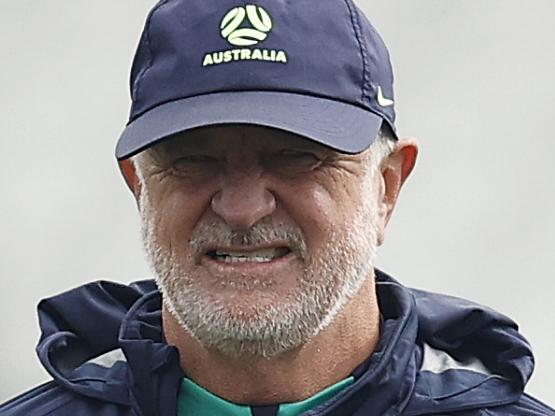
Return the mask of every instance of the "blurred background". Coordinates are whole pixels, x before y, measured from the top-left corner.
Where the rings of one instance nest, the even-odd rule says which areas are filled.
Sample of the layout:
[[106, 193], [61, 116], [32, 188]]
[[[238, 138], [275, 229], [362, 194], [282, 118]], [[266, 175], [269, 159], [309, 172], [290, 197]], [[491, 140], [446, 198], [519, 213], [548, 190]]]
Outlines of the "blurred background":
[[[553, 375], [555, 371], [555, 283], [555, 175], [553, 162], [555, 153], [555, 3], [551, 0], [418, 0], [359, 0], [359, 4], [382, 35], [390, 50], [396, 77], [396, 97], [399, 134], [420, 139], [421, 152], [417, 167], [405, 187], [377, 265], [407, 285], [473, 299], [513, 317], [535, 349], [536, 369], [527, 391], [553, 405]], [[113, 154], [115, 143], [126, 121], [129, 107], [128, 76], [134, 51], [152, 0], [88, 1], [84, 0], [14, 1], [0, 0], [0, 183], [1, 275], [0, 308], [0, 402], [48, 379], [35, 356], [34, 347], [39, 336], [35, 308], [40, 299], [92, 280], [105, 279], [127, 282], [151, 276], [142, 252], [136, 207], [119, 174]]]

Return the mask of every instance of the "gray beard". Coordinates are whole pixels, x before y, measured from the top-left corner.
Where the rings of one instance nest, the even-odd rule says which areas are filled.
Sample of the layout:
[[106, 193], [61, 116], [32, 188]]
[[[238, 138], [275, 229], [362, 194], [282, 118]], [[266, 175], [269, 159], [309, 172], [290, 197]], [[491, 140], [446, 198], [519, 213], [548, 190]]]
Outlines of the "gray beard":
[[[140, 202], [143, 241], [148, 260], [154, 272], [156, 281], [166, 306], [182, 327], [205, 348], [214, 349], [231, 358], [252, 356], [270, 358], [303, 345], [322, 331], [331, 323], [346, 303], [356, 295], [366, 279], [373, 276], [373, 266], [377, 244], [377, 231], [373, 220], [375, 212], [375, 201], [367, 201], [353, 215], [348, 225], [336, 228], [329, 233], [326, 244], [318, 252], [308, 253], [305, 237], [299, 229], [285, 226], [276, 229], [268, 219], [263, 219], [246, 232], [238, 233], [233, 231], [222, 221], [205, 222], [196, 227], [189, 242], [191, 252], [198, 252], [209, 243], [230, 244], [239, 240], [244, 244], [268, 243], [277, 240], [284, 241], [298, 253], [305, 266], [292, 297], [285, 302], [273, 302], [269, 305], [249, 305], [249, 316], [222, 301], [202, 287], [188, 269], [187, 264], [192, 264], [191, 258], [180, 258], [170, 246], [165, 245], [159, 235], [157, 211], [151, 204], [147, 191], [144, 186]], [[240, 282], [231, 281], [221, 283], [237, 290], [266, 290], [275, 283], [244, 279]], [[373, 195], [365, 188], [362, 195]]]

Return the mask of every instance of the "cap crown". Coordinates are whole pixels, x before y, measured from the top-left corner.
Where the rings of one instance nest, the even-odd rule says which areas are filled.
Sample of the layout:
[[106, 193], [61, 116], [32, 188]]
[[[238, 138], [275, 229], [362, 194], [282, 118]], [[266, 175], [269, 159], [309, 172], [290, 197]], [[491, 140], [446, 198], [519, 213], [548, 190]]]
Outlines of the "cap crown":
[[149, 14], [134, 61], [131, 76], [132, 105], [130, 121], [161, 104], [185, 98], [224, 91], [282, 91], [332, 99], [356, 105], [380, 115], [393, 127], [395, 117], [393, 102], [393, 76], [388, 52], [381, 38], [362, 13], [350, 0], [246, 0], [161, 0]]

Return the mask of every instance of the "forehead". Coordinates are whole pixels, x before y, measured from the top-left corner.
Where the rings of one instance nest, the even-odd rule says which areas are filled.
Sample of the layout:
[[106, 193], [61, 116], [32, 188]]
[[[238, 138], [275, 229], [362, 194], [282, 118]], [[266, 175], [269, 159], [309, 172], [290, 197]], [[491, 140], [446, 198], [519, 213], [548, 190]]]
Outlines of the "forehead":
[[297, 148], [325, 152], [335, 152], [330, 148], [302, 136], [282, 130], [268, 127], [251, 125], [231, 124], [227, 125], [209, 126], [186, 131], [163, 140], [151, 148], [156, 153], [164, 153], [185, 150], [225, 151], [239, 146], [245, 148], [262, 151], [267, 150], [287, 148]]

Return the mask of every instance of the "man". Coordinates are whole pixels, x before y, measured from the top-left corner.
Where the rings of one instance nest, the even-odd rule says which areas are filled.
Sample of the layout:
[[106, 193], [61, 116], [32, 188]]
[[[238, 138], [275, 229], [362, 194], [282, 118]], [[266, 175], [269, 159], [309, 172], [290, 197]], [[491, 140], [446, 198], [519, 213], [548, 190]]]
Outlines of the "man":
[[142, 222], [145, 248], [157, 279], [124, 286], [107, 282], [95, 282], [41, 302], [39, 312], [43, 334], [38, 347], [39, 357], [54, 380], [3, 405], [0, 410], [5, 415], [404, 415], [450, 414], [473, 415], [553, 415], [553, 410], [522, 392], [534, 366], [530, 348], [507, 317], [468, 301], [407, 288], [373, 267], [376, 247], [381, 244], [401, 188], [415, 165], [417, 142], [396, 137], [391, 67], [385, 45], [367, 20], [350, 0], [290, 1], [267, 0], [248, 5], [231, 1], [172, 0], [159, 2], [149, 16], [131, 72], [132, 116], [118, 143], [116, 153], [124, 178], [136, 198]]

